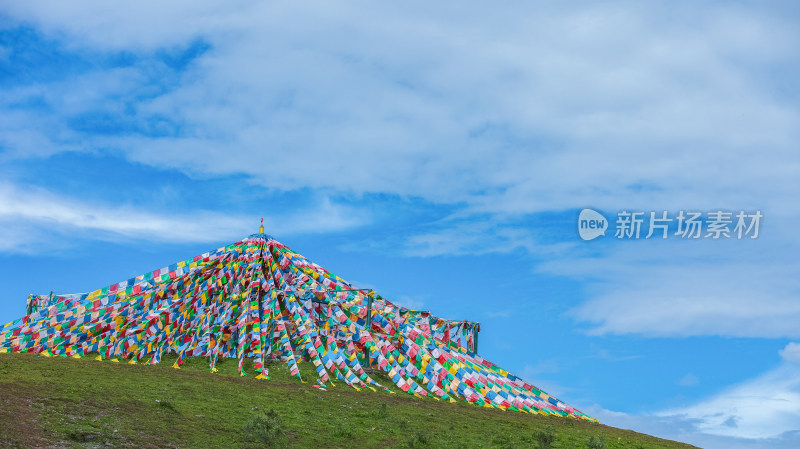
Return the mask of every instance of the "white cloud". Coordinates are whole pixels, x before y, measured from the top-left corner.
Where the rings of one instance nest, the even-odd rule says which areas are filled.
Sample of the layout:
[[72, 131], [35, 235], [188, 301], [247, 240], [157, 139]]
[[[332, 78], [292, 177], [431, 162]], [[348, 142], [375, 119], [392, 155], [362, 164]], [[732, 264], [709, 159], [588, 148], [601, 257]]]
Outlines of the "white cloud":
[[634, 355], [630, 354], [626, 355], [618, 354], [614, 354], [604, 348], [599, 348], [587, 357], [591, 358], [595, 358], [608, 361], [617, 362], [631, 360], [636, 359], [641, 357], [641, 355]]
[[800, 365], [800, 343], [791, 342], [783, 349], [779, 352], [782, 359], [786, 361], [791, 363]]
[[425, 230], [407, 237], [402, 244], [405, 254], [409, 256], [429, 257], [447, 255], [478, 255], [496, 253], [507, 253], [520, 249], [533, 254], [551, 255], [568, 248], [575, 246], [575, 243], [543, 243], [540, 238], [536, 238], [534, 230], [526, 228], [525, 226], [495, 217], [476, 217], [461, 213], [456, 213], [443, 220], [429, 224]]
[[[123, 149], [131, 160], [211, 175], [241, 173], [270, 188], [293, 189], [308, 187], [354, 193], [375, 192], [418, 196], [437, 202], [464, 203], [478, 211], [514, 214], [581, 206], [587, 200], [600, 207], [620, 204], [708, 205], [758, 202], [795, 208], [790, 186], [798, 187], [800, 166], [795, 149], [800, 121], [796, 105], [776, 93], [786, 80], [765, 77], [765, 73], [797, 73], [797, 28], [779, 12], [686, 3], [644, 7], [636, 3], [570, 7], [522, 3], [504, 8], [469, 5], [425, 7], [424, 11], [373, 4], [350, 5], [240, 2], [224, 7], [214, 4], [141, 4], [115, 9], [92, 3], [67, 7], [57, 2], [9, 4], [8, 13], [79, 49], [130, 51], [145, 57], [160, 49], [178, 48], [201, 38], [212, 47], [187, 70], [178, 86], [149, 100], [134, 102], [135, 119], [166, 116], [182, 126], [181, 134], [170, 137], [128, 136], [102, 139], [104, 146]], [[131, 91], [136, 75], [125, 77], [117, 87], [103, 82], [98, 89], [81, 89], [85, 76], [67, 83], [78, 104], [102, 105], [95, 96], [108, 98]], [[47, 132], [64, 126], [32, 130], [29, 141], [48, 142], [58, 150], [70, 147]], [[52, 120], [59, 123], [75, 112], [52, 95]], [[151, 67], [134, 67], [141, 77]], [[103, 70], [99, 77], [116, 76]]]
[[224, 6], [208, 2], [177, 1], [166, 4], [155, 2], [111, 6], [101, 1], [90, 0], [71, 8], [56, 1], [47, 1], [37, 5], [25, 5], [14, 3], [4, 4], [4, 11], [11, 16], [18, 17], [53, 37], [58, 37], [65, 32], [75, 39], [71, 44], [106, 49], [120, 49], [149, 50], [180, 45], [208, 30], [218, 30], [221, 24], [227, 23], [241, 13], [246, 2], [228, 2]]
[[696, 430], [703, 433], [741, 438], [776, 438], [787, 432], [800, 431], [800, 368], [790, 365], [784, 365], [751, 380], [730, 388], [710, 398], [688, 407], [665, 410], [657, 415], [664, 417], [675, 416], [693, 422]]
[[508, 318], [518, 311], [516, 308], [505, 308], [501, 309], [492, 309], [484, 312], [483, 315], [489, 318]]
[[425, 304], [424, 297], [422, 296], [400, 295], [396, 301], [389, 300], [400, 306], [413, 310], [424, 310]]
[[[563, 395], [575, 390], [572, 388], [561, 384], [555, 381], [544, 379], [541, 377], [546, 371], [541, 371], [542, 367], [529, 365], [524, 367], [522, 372], [516, 374], [518, 375], [532, 385], [541, 390], [557, 398], [563, 398]], [[580, 410], [586, 412], [586, 411], [582, 409]]]
[[[521, 377], [527, 379], [538, 377], [544, 374], [548, 374], [557, 373], [559, 370], [559, 364], [554, 360], [541, 360], [534, 364], [528, 364], [524, 366], [520, 374]], [[563, 390], [563, 387], [558, 388]]]
[[[585, 411], [596, 417], [605, 424], [623, 428], [631, 428], [660, 437], [696, 444], [709, 449], [758, 448], [795, 448], [800, 442], [800, 368], [795, 363], [784, 363], [775, 368], [767, 370], [760, 376], [729, 387], [719, 393], [690, 405], [663, 410], [653, 414], [639, 416], [607, 410], [598, 406], [586, 407]], [[792, 362], [799, 345], [790, 342], [780, 353], [786, 361]], [[679, 383], [696, 384], [697, 378], [689, 372]]]
[[406, 255], [428, 257], [432, 256], [449, 255], [498, 253], [506, 253], [518, 248], [533, 249], [536, 245], [530, 231], [506, 226], [496, 226], [486, 222], [462, 221], [458, 223], [446, 223], [433, 230], [408, 237], [404, 245]]
[[698, 377], [692, 373], [688, 373], [684, 376], [676, 383], [681, 386], [692, 387], [697, 386], [700, 382]]
[[606, 409], [597, 405], [580, 408], [586, 413], [597, 418], [603, 424], [625, 429], [629, 429], [662, 438], [688, 443], [706, 449], [795, 449], [800, 443], [800, 432], [788, 431], [777, 437], [767, 438], [751, 438], [721, 435], [703, 432], [696, 427], [702, 422], [684, 415], [635, 415]]
[[630, 241], [616, 242], [611, 246], [597, 246], [590, 242], [569, 255], [543, 263], [539, 269], [549, 273], [585, 280], [585, 301], [575, 306], [568, 314], [576, 320], [590, 325], [588, 332], [592, 334], [638, 334], [652, 336], [721, 335], [743, 337], [795, 338], [800, 335], [797, 323], [800, 318], [800, 280], [794, 275], [800, 267], [794, 255], [798, 249], [791, 238], [791, 219], [784, 225], [771, 227], [756, 240], [702, 241]]
[[[730, 387], [708, 398], [702, 399], [691, 405], [667, 409], [651, 414], [638, 416], [604, 409], [599, 406], [586, 407], [585, 411], [596, 417], [605, 424], [623, 428], [631, 428], [644, 433], [699, 445], [708, 449], [759, 448], [794, 448], [800, 441], [800, 367], [791, 363], [783, 363], [759, 376]], [[698, 379], [689, 372], [678, 384], [690, 386], [697, 385]], [[791, 343], [779, 353], [784, 357], [796, 350], [797, 344]]]
[[[50, 193], [38, 188], [24, 188], [3, 182], [0, 186], [0, 222], [3, 226], [0, 251], [27, 251], [37, 248], [54, 235], [70, 235], [74, 238], [85, 237], [89, 234], [94, 238], [140, 238], [159, 241], [196, 242], [215, 242], [239, 239], [255, 232], [258, 228], [257, 216], [250, 217], [198, 210], [185, 213], [169, 213], [157, 214], [134, 205], [117, 205], [113, 206], [92, 204]], [[363, 224], [369, 219], [367, 214], [323, 199], [315, 207], [303, 210], [287, 211], [265, 217], [265, 231], [281, 236], [333, 231], [355, 227]]]

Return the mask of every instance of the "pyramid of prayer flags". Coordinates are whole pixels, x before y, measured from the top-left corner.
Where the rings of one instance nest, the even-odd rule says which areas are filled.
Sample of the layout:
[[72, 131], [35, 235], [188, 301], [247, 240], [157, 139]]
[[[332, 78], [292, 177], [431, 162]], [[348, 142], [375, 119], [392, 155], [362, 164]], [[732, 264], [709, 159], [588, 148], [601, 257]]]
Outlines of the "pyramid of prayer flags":
[[481, 406], [526, 413], [563, 416], [596, 421], [476, 354], [478, 323], [437, 318], [428, 312], [405, 309], [367, 289], [360, 289], [295, 252], [262, 231], [233, 244], [89, 293], [64, 295], [29, 295], [26, 316], [0, 327], [0, 352], [20, 352], [82, 357], [93, 352], [98, 358], [149, 364], [158, 364], [164, 353], [178, 354], [174, 367], [178, 369], [186, 357], [205, 357], [213, 373], [220, 357], [238, 359], [238, 372], [244, 377], [244, 358], [251, 359], [257, 379], [268, 379], [267, 361], [285, 361], [292, 376], [303, 379], [297, 361], [309, 361], [315, 366], [315, 387], [324, 390], [336, 379], [358, 390], [365, 388], [388, 390], [366, 372], [365, 367], [384, 372], [400, 390], [415, 395], [454, 401], [461, 400]]

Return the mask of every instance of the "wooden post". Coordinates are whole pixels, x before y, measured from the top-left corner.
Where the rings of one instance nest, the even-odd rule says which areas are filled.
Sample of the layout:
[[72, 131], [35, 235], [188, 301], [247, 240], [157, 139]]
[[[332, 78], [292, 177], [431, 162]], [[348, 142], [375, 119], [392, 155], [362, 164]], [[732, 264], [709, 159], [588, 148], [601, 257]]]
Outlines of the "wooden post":
[[477, 324], [473, 324], [473, 336], [474, 334], [473, 340], [473, 344], [474, 348], [473, 349], [473, 353], [476, 354], [478, 353], [478, 343], [479, 327], [479, 323], [475, 323]]
[[[366, 331], [371, 333], [371, 327], [372, 321], [371, 312], [373, 300], [374, 292], [373, 290], [369, 290], [367, 297], [367, 307], [366, 326], [365, 324]], [[371, 366], [371, 362], [369, 354], [367, 349], [365, 345], [364, 350], [364, 359], [366, 362], [367, 366]]]
[[370, 291], [370, 292], [367, 297], [367, 309], [366, 326], [366, 330], [371, 333], [371, 325], [372, 323], [371, 312], [373, 300], [373, 291]]

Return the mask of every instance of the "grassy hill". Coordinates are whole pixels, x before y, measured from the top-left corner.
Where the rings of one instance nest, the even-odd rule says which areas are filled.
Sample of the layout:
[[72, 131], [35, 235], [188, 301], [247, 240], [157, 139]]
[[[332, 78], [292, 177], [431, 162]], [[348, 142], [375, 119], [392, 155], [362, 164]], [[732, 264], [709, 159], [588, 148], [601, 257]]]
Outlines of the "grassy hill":
[[[145, 448], [251, 448], [274, 447], [307, 448], [383, 448], [387, 447], [434, 448], [536, 448], [551, 439], [553, 448], [621, 449], [626, 448], [688, 448], [692, 446], [602, 425], [562, 418], [538, 416], [478, 407], [466, 404], [415, 398], [405, 393], [357, 391], [342, 383], [323, 391], [291, 378], [284, 364], [270, 365], [270, 381], [259, 381], [251, 377], [238, 377], [235, 360], [221, 360], [218, 373], [210, 374], [203, 359], [188, 359], [181, 370], [174, 370], [168, 356], [157, 366], [130, 365], [90, 359], [48, 358], [25, 354], [0, 354], [0, 447], [36, 448], [41, 447], [92, 448], [116, 447]], [[314, 374], [311, 365], [301, 367], [301, 372]], [[392, 384], [376, 373], [376, 379], [386, 385]]]

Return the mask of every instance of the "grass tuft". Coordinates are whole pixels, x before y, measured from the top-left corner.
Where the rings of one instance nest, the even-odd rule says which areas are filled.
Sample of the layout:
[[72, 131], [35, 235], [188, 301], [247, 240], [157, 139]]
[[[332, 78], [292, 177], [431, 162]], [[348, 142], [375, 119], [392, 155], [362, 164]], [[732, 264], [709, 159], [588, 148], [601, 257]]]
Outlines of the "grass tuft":
[[254, 415], [246, 422], [244, 429], [247, 436], [253, 441], [264, 444], [268, 447], [285, 447], [285, 432], [283, 428], [283, 423], [279, 415], [272, 409], [265, 412], [261, 412]]
[[551, 448], [556, 440], [556, 434], [550, 426], [548, 426], [543, 430], [538, 430], [533, 432], [533, 441], [536, 442], [538, 449], [547, 449]]
[[421, 448], [427, 448], [431, 446], [431, 438], [427, 434], [420, 432], [416, 432], [406, 443], [405, 447], [412, 449]]
[[383, 402], [382, 402], [375, 414], [376, 417], [380, 419], [386, 419], [388, 416], [388, 407], [387, 403]]
[[177, 412], [177, 410], [175, 406], [171, 401], [163, 399], [156, 399], [155, 401], [158, 405], [158, 407], [172, 412]]
[[606, 449], [605, 438], [601, 436], [592, 435], [586, 445], [587, 449]]
[[343, 426], [341, 423], [336, 425], [336, 427], [332, 430], [331, 435], [337, 438], [349, 439], [354, 437], [354, 433], [352, 428], [348, 426]]

